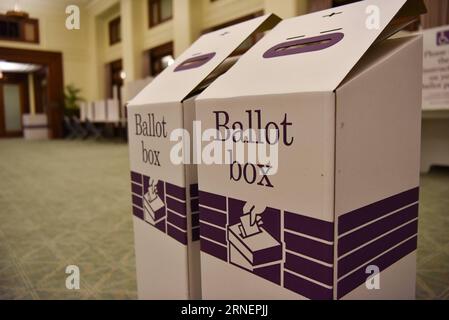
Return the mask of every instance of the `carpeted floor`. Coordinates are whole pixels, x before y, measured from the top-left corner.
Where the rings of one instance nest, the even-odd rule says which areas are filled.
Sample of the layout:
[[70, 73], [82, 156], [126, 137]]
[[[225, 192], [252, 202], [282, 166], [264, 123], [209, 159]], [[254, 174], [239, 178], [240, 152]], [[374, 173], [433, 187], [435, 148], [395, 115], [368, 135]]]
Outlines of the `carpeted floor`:
[[[136, 289], [132, 221], [130, 210], [129, 173], [127, 147], [124, 143], [60, 141], [34, 142], [14, 139], [0, 141], [0, 299], [136, 299]], [[437, 169], [422, 177], [422, 192], [418, 257], [417, 299], [449, 299], [449, 169]], [[68, 291], [65, 286], [66, 277], [65, 268], [69, 265], [78, 265], [81, 273], [81, 290]]]

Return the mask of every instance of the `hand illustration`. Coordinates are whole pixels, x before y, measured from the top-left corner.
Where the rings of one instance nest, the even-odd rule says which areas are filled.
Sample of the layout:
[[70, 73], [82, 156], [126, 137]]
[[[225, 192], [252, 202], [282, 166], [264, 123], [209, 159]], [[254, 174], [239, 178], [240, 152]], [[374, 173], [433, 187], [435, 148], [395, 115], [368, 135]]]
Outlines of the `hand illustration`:
[[148, 192], [148, 201], [151, 202], [152, 202], [158, 198], [159, 196], [158, 197], [157, 181], [153, 180], [155, 179], [150, 179], [149, 183]]
[[249, 205], [248, 203], [243, 207], [244, 215], [240, 218], [241, 224], [240, 228], [242, 236], [247, 237], [260, 233], [261, 231], [260, 227], [263, 223], [262, 218], [260, 215], [264, 210], [261, 210], [254, 205]]

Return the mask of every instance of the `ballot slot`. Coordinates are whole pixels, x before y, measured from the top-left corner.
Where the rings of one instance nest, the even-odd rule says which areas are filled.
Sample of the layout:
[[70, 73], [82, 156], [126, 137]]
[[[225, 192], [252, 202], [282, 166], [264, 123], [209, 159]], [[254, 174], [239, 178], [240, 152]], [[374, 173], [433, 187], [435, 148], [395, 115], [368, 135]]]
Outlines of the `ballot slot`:
[[174, 69], [174, 72], [176, 72], [188, 70], [201, 67], [211, 60], [216, 55], [215, 51], [210, 53], [199, 56], [190, 58], [181, 63], [179, 66]]
[[299, 40], [284, 42], [273, 47], [266, 51], [263, 56], [265, 58], [273, 58], [277, 57], [297, 54], [316, 51], [323, 50], [337, 44], [339, 42], [344, 38], [344, 33], [340, 32], [333, 33]]

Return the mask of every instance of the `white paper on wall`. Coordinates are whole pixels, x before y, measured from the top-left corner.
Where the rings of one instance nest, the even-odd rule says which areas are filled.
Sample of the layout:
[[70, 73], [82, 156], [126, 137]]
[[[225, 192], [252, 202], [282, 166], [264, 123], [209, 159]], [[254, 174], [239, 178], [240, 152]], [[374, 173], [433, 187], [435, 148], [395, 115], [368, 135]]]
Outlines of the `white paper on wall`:
[[424, 110], [449, 110], [449, 25], [445, 26], [426, 30], [422, 32], [424, 41], [423, 80], [423, 97], [422, 106]]

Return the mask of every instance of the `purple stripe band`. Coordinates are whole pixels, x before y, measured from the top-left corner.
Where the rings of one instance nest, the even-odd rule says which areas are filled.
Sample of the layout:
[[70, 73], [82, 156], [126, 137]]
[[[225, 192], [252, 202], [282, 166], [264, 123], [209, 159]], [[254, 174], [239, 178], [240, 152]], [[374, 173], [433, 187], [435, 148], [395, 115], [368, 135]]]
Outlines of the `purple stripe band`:
[[172, 198], [166, 197], [167, 207], [167, 208], [180, 214], [184, 216], [186, 215], [186, 204]]
[[198, 184], [191, 184], [190, 187], [190, 197], [198, 197]]
[[191, 212], [195, 212], [199, 211], [199, 200], [198, 198], [196, 199], [191, 199]]
[[287, 249], [294, 252], [328, 263], [333, 263], [333, 245], [326, 244], [313, 240], [286, 232], [284, 234], [284, 239]]
[[132, 182], [139, 183], [137, 184], [142, 184], [142, 175], [138, 173], [134, 172], [131, 172], [131, 178]]
[[179, 242], [185, 245], [187, 245], [187, 233], [180, 230], [174, 227], [169, 224], [167, 224], [167, 234]]
[[200, 239], [200, 230], [199, 228], [195, 228], [193, 229], [192, 230], [192, 241], [199, 241]]
[[226, 247], [227, 243], [226, 231], [212, 226], [204, 223], [200, 223], [200, 233], [201, 237], [204, 237], [213, 240], [222, 244]]
[[257, 275], [278, 285], [281, 285], [281, 265], [279, 264], [275, 264], [277, 265], [273, 265], [262, 267], [257, 268], [252, 272]]
[[143, 210], [134, 206], [133, 205], [132, 211], [133, 209], [133, 215], [137, 217], [138, 218], [143, 220], [144, 219], [144, 215]]
[[339, 260], [338, 265], [338, 277], [341, 277], [375, 257], [386, 251], [408, 238], [416, 234], [418, 230], [418, 221], [414, 221], [377, 240], [370, 244]]
[[225, 228], [227, 223], [227, 219], [226, 214], [206, 208], [200, 207], [200, 220], [210, 223], [217, 226]]
[[187, 219], [186, 217], [182, 217], [177, 214], [176, 214], [169, 210], [167, 210], [167, 221], [183, 230], [187, 230]]
[[398, 212], [392, 215], [375, 222], [349, 234], [339, 239], [338, 246], [338, 255], [340, 256], [368, 242], [407, 222], [417, 218], [418, 214], [418, 204], [405, 208]]
[[200, 205], [208, 206], [209, 207], [220, 210], [225, 211], [227, 210], [227, 201], [225, 197], [206, 192], [200, 191], [199, 190]]
[[165, 218], [164, 220], [160, 222], [155, 225], [156, 228], [164, 233], [166, 233], [166, 225]]
[[186, 193], [184, 188], [168, 183], [166, 183], [166, 193], [169, 195], [181, 200], [185, 201], [186, 197]]
[[226, 262], [227, 262], [227, 248], [207, 240], [208, 239], [201, 238], [201, 251], [211, 255]]
[[292, 254], [287, 252], [286, 257], [285, 268], [294, 272], [305, 276], [312, 279], [320, 282], [327, 285], [332, 286], [333, 284], [333, 268], [326, 266], [298, 256]]
[[279, 261], [279, 262], [283, 259], [282, 252], [282, 247], [283, 246], [279, 245], [277, 246], [268, 248], [258, 251], [253, 254], [254, 258], [253, 265], [256, 266], [263, 264]]
[[332, 289], [326, 288], [314, 283], [302, 278], [296, 276], [288, 272], [284, 272], [284, 287], [305, 297], [309, 299], [318, 300], [330, 300], [333, 298], [333, 294]]
[[137, 206], [141, 208], [143, 208], [143, 201], [142, 197], [140, 197], [136, 195], [132, 195], [132, 201], [133, 205]]
[[[412, 238], [399, 246], [379, 257], [375, 260], [369, 263], [369, 265], [375, 265], [379, 267], [381, 271], [385, 270], [399, 260], [417, 249], [417, 236]], [[358, 287], [362, 284], [367, 280], [368, 276], [365, 272], [368, 264], [366, 264], [360, 268], [349, 276], [338, 282], [338, 299], [340, 299], [350, 292]]]
[[285, 228], [294, 231], [325, 240], [330, 241], [334, 241], [334, 224], [330, 222], [325, 221], [289, 212], [285, 212], [284, 219]]
[[404, 192], [374, 203], [345, 214], [339, 217], [339, 227], [338, 231], [339, 235], [347, 232], [355, 228], [401, 208], [412, 203], [419, 201], [419, 187], [412, 189]]
[[142, 195], [143, 194], [143, 190], [142, 186], [138, 184], [132, 183], [132, 192], [138, 195]]
[[199, 215], [200, 217], [199, 213], [195, 213], [191, 215], [192, 226], [193, 228], [199, 226], [200, 224]]

